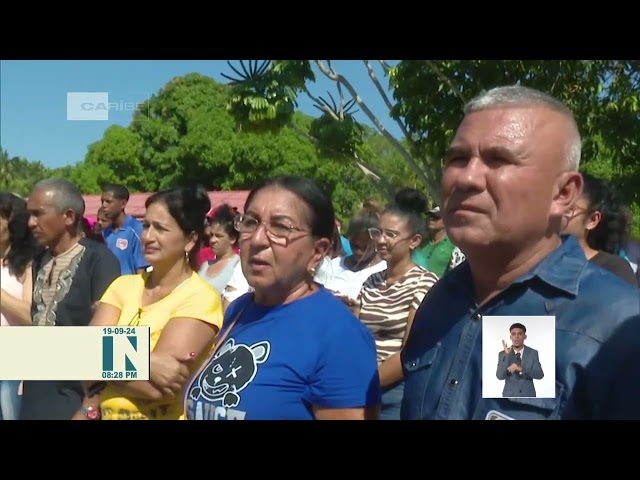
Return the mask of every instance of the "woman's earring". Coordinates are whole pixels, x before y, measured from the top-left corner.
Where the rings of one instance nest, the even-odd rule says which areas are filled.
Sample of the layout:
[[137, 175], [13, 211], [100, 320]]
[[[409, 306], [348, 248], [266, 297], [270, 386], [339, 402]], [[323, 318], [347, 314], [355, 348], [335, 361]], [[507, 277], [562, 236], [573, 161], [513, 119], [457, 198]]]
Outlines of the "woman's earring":
[[311, 276], [315, 276], [316, 272], [316, 268], [315, 267], [311, 267], [309, 270], [309, 272]]

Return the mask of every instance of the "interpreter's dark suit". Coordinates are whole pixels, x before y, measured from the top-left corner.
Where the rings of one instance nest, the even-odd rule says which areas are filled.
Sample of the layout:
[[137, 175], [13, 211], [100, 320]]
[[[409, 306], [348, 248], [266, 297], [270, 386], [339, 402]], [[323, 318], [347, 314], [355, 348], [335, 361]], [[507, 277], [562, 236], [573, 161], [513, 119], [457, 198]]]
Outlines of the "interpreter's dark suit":
[[510, 373], [507, 368], [518, 361], [516, 355], [512, 347], [508, 355], [503, 351], [499, 352], [498, 364], [496, 375], [499, 380], [505, 380], [505, 385], [502, 393], [503, 397], [536, 397], [536, 392], [533, 379], [541, 380], [544, 375], [539, 359], [538, 351], [525, 345], [522, 355], [521, 363], [522, 371]]

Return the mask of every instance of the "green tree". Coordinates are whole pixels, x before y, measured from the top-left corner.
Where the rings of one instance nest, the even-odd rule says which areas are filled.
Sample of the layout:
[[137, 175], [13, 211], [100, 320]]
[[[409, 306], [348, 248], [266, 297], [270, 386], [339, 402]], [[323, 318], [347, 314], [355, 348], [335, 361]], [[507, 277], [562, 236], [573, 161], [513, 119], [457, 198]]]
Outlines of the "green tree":
[[12, 192], [22, 196], [27, 196], [35, 183], [51, 176], [51, 171], [39, 161], [30, 161], [25, 158], [19, 157], [10, 157], [9, 153], [0, 147], [0, 189]]
[[0, 183], [2, 190], [8, 190], [13, 183], [15, 179], [14, 163], [12, 162], [8, 152], [0, 147]]
[[[400, 157], [434, 202], [441, 196], [439, 186], [445, 153], [462, 115], [462, 106], [476, 95], [495, 86], [519, 83], [546, 91], [563, 101], [574, 111], [582, 134], [584, 143], [583, 168], [588, 168], [589, 162], [612, 162], [618, 175], [610, 180], [620, 187], [625, 198], [631, 204], [638, 205], [637, 188], [625, 178], [626, 167], [638, 171], [640, 156], [637, 134], [640, 129], [640, 61], [532, 60], [513, 61], [461, 60], [403, 60], [394, 65], [388, 61], [362, 61], [373, 85], [389, 110], [389, 118], [383, 119], [374, 114], [358, 91], [360, 87], [341, 74], [330, 60], [290, 61], [274, 60], [229, 66], [232, 71], [227, 77], [233, 90], [229, 110], [243, 130], [274, 131], [289, 125], [299, 95], [308, 95], [322, 113], [316, 121], [320, 127], [311, 130], [317, 136], [312, 139], [321, 151], [339, 151], [380, 178], [379, 166], [371, 156], [362, 158], [361, 152], [367, 148], [363, 129], [358, 127], [350, 107], [357, 106], [388, 144]], [[311, 91], [317, 74], [335, 82], [338, 101], [318, 96]], [[388, 122], [396, 122], [403, 134], [403, 139], [395, 139], [387, 129]]]
[[116, 125], [106, 128], [102, 139], [90, 145], [85, 160], [77, 165], [72, 170], [69, 177], [84, 193], [100, 193], [104, 184], [110, 182], [119, 182], [125, 184], [134, 191], [144, 190], [147, 185], [147, 176], [140, 161], [142, 141], [138, 135], [129, 129]]
[[101, 140], [91, 145], [85, 161], [76, 167], [70, 177], [87, 192], [98, 192], [101, 184], [107, 181], [123, 182], [133, 191], [155, 191], [176, 184], [200, 183], [209, 189], [248, 189], [267, 176], [283, 173], [294, 173], [314, 178], [332, 195], [338, 211], [343, 215], [351, 214], [362, 200], [373, 193], [371, 186], [359, 172], [358, 167], [338, 153], [333, 156], [328, 151], [321, 161], [316, 148], [304, 138], [312, 127], [313, 118], [300, 114], [295, 115], [290, 122], [302, 135], [290, 129], [276, 132], [248, 133], [239, 132], [234, 120], [226, 108], [230, 100], [231, 88], [199, 74], [190, 74], [172, 80], [139, 108], [129, 128], [109, 127]]
[[473, 60], [457, 61], [404, 60], [388, 72], [397, 103], [392, 108], [392, 116], [406, 125], [406, 132], [413, 145], [413, 153], [432, 178], [439, 178], [445, 153], [461, 118], [463, 104], [484, 91], [499, 85], [521, 84], [542, 90], [565, 102], [575, 114], [583, 139], [583, 162], [585, 166], [602, 155], [613, 155], [613, 164], [638, 166], [640, 161], [640, 151], [636, 136], [640, 128], [640, 61], [617, 61], [555, 60], [485, 61]]

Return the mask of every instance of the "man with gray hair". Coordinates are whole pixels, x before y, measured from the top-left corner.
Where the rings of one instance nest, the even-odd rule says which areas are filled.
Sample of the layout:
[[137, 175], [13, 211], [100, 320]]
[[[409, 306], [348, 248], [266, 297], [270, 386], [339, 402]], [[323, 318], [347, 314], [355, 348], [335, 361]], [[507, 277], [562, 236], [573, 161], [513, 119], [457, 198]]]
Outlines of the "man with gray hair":
[[[28, 225], [37, 241], [48, 248], [34, 259], [32, 268], [33, 282], [33, 292], [31, 309], [33, 326], [84, 326], [90, 323], [93, 307], [113, 280], [120, 275], [119, 262], [106, 246], [81, 237], [79, 223], [83, 217], [85, 206], [81, 193], [74, 184], [64, 179], [52, 178], [40, 182], [34, 186], [27, 202], [29, 216]], [[82, 382], [60, 381], [24, 381], [20, 419], [57, 419], [68, 420], [80, 409], [84, 392]]]
[[[572, 207], [582, 192], [583, 180], [578, 172], [581, 150], [580, 134], [572, 113], [559, 101], [541, 92], [521, 86], [494, 88], [473, 100], [465, 107], [463, 119], [450, 146], [442, 179], [442, 214], [447, 234], [466, 256], [466, 262], [446, 275], [430, 291], [418, 311], [401, 356], [405, 382], [401, 419], [553, 419], [586, 417], [579, 394], [582, 372], [617, 326], [630, 316], [640, 313], [640, 299], [636, 289], [588, 261], [574, 237], [561, 235], [562, 218]], [[556, 316], [555, 398], [482, 398], [482, 370], [495, 372], [496, 364], [483, 365], [482, 358], [482, 316]]]

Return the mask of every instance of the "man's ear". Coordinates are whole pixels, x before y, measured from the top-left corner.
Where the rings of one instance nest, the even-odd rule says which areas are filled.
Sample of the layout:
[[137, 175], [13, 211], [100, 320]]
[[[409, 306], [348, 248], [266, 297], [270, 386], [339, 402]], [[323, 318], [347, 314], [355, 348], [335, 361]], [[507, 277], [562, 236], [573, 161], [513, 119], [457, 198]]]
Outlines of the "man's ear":
[[564, 172], [558, 176], [554, 185], [553, 195], [550, 214], [551, 216], [560, 218], [566, 215], [569, 210], [571, 209], [582, 194], [584, 186], [584, 181], [580, 172]]
[[69, 227], [75, 224], [77, 224], [80, 229], [80, 224], [81, 218], [79, 221], [75, 213], [72, 209], [68, 209], [63, 212], [63, 213], [65, 224], [65, 226]]

